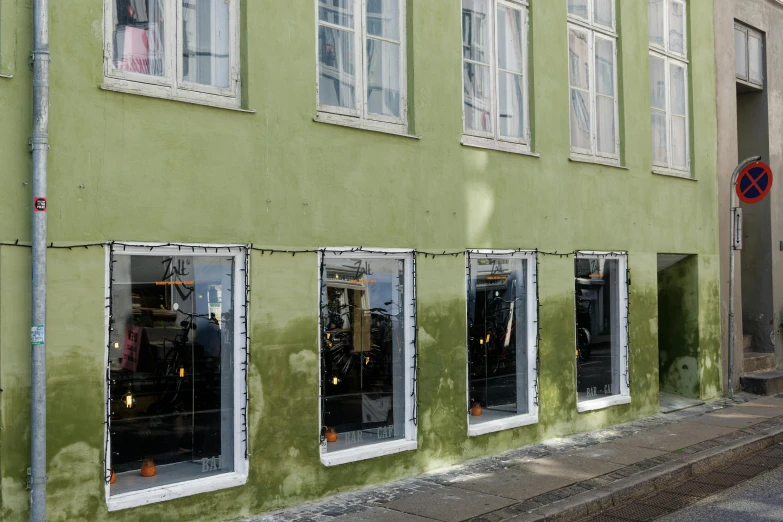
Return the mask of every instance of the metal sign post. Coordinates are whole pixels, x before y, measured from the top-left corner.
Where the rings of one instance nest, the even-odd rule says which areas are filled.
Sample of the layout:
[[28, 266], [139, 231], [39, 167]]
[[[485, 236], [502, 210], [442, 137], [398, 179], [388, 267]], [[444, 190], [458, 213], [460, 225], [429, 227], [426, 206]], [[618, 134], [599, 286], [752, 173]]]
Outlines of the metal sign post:
[[729, 292], [728, 387], [728, 397], [733, 400], [734, 333], [735, 309], [734, 301], [735, 287], [735, 250], [742, 250], [742, 209], [735, 205], [734, 192], [743, 202], [751, 204], [759, 202], [768, 194], [771, 188], [773, 179], [771, 169], [764, 163], [760, 162], [761, 156], [754, 156], [743, 161], [736, 168], [731, 179], [730, 204], [731, 214], [730, 269]]

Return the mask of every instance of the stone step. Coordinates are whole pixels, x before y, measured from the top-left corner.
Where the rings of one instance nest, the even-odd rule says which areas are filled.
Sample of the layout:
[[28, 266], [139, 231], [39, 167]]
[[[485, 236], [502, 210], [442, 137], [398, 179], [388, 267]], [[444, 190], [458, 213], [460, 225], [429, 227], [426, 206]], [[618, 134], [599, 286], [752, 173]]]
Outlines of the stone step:
[[775, 369], [775, 357], [773, 353], [749, 352], [745, 352], [743, 362], [743, 374]]
[[783, 393], [783, 371], [777, 370], [766, 371], [741, 375], [740, 378], [741, 389], [746, 392], [758, 395], [762, 395], [769, 396]]
[[743, 335], [743, 349], [746, 351], [752, 351], [752, 335]]

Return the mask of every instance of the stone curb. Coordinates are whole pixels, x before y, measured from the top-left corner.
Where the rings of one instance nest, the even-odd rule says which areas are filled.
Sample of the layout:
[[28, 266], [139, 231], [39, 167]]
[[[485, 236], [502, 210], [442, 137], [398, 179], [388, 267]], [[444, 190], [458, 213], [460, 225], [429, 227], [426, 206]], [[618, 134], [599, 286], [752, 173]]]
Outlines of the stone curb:
[[659, 490], [665, 489], [677, 483], [712, 470], [783, 441], [783, 426], [770, 428], [759, 434], [745, 436], [727, 444], [684, 456], [677, 460], [657, 466], [626, 478], [533, 510], [528, 513], [523, 513], [507, 520], [517, 522], [572, 522], [601, 512], [614, 506], [620, 506], [632, 500]]

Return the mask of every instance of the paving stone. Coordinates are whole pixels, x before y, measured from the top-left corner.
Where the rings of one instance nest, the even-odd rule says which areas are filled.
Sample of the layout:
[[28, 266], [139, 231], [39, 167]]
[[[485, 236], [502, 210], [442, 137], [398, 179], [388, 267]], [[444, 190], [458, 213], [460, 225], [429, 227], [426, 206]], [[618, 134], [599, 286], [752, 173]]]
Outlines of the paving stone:
[[634, 464], [644, 460], [663, 455], [664, 451], [644, 448], [636, 448], [631, 446], [612, 443], [605, 443], [599, 445], [579, 450], [570, 454], [570, 455], [583, 457], [592, 459], [603, 460], [617, 464], [628, 465]]
[[693, 423], [727, 427], [739, 429], [747, 428], [764, 421], [766, 417], [755, 415], [742, 411], [738, 411], [737, 407], [730, 410], [713, 413], [709, 413], [697, 418], [687, 421]]
[[541, 477], [556, 477], [566, 479], [571, 479], [569, 484], [575, 482], [592, 478], [615, 471], [623, 467], [622, 465], [602, 460], [586, 458], [577, 456], [562, 455], [539, 459], [532, 462], [526, 463], [519, 467], [523, 470], [529, 472]]
[[[770, 418], [783, 415], [783, 404], [778, 404], [778, 406], [766, 405], [759, 405], [754, 402], [750, 402], [737, 406], [737, 410], [743, 411], [747, 414]], [[779, 402], [783, 403], [783, 401]]]
[[428, 519], [416, 516], [408, 513], [404, 513], [378, 507], [373, 507], [359, 512], [343, 515], [333, 519], [334, 522], [364, 522], [368, 521], [379, 522], [426, 522]]
[[503, 508], [515, 502], [510, 499], [454, 487], [449, 487], [437, 492], [423, 492], [395, 500], [385, 505], [386, 508], [428, 518], [449, 522], [457, 522]]
[[526, 470], [517, 469], [506, 470], [473, 480], [467, 480], [454, 483], [453, 487], [509, 498], [519, 501], [528, 499], [574, 483], [581, 478], [560, 474], [534, 474]]

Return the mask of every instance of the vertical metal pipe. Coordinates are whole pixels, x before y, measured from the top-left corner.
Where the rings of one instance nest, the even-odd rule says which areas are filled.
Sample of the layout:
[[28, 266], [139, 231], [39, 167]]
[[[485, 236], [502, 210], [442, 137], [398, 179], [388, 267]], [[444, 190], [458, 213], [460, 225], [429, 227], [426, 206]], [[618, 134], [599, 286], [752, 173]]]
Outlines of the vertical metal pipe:
[[32, 212], [32, 318], [31, 344], [32, 358], [31, 393], [31, 474], [30, 479], [31, 501], [30, 522], [46, 522], [46, 341], [45, 337], [46, 317], [46, 285], [47, 199], [49, 93], [49, 33], [48, 0], [33, 0], [34, 42], [32, 55], [33, 67], [33, 130], [31, 139], [33, 175], [32, 186], [33, 191]]
[[734, 386], [733, 382], [734, 364], [734, 341], [735, 319], [735, 237], [735, 225], [734, 207], [735, 197], [734, 195], [737, 178], [742, 170], [749, 164], [760, 160], [761, 156], [755, 156], [747, 159], [740, 163], [735, 169], [732, 176], [729, 195], [730, 199], [729, 212], [730, 210], [730, 232], [731, 236], [730, 243], [730, 266], [729, 297], [728, 360], [727, 366], [728, 374], [728, 398], [733, 399]]

